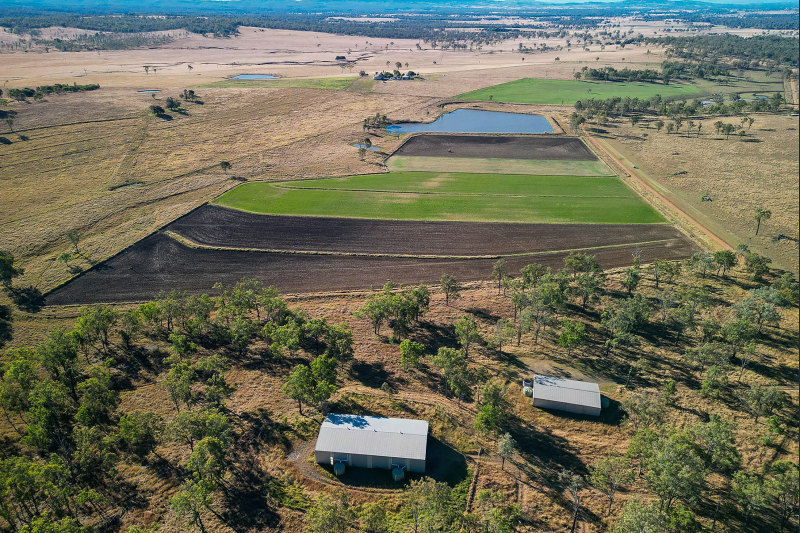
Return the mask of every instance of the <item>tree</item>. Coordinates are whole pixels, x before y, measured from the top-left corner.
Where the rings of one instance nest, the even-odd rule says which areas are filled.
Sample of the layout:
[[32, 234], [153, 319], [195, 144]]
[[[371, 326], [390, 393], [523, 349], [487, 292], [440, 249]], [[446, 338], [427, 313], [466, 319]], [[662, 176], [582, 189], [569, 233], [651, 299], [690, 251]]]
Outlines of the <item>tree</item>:
[[757, 223], [755, 234], [758, 235], [763, 220], [769, 220], [772, 214], [771, 210], [762, 208], [762, 206], [757, 207], [754, 215], [754, 219]]
[[570, 533], [574, 533], [576, 528], [581, 508], [581, 496], [580, 492], [583, 487], [584, 483], [583, 477], [566, 469], [559, 472], [559, 481], [564, 484], [571, 498], [573, 509], [573, 513], [572, 524], [570, 529]]
[[633, 476], [628, 459], [621, 455], [611, 454], [597, 459], [589, 468], [590, 472], [589, 482], [597, 489], [605, 495], [608, 500], [608, 505], [607, 514], [610, 515], [617, 490], [622, 484], [632, 481]]
[[157, 415], [153, 413], [135, 411], [128, 414], [124, 414], [120, 417], [119, 426], [119, 436], [127, 449], [139, 456], [143, 457], [153, 450], [157, 443], [159, 430], [161, 430], [162, 422], [161, 418]]
[[327, 400], [336, 390], [335, 382], [336, 378], [336, 360], [323, 354], [314, 358], [308, 366], [300, 364], [295, 367], [288, 377], [283, 387], [284, 394], [298, 401], [298, 409], [302, 416], [302, 403], [319, 406]]
[[119, 318], [119, 313], [110, 306], [99, 305], [82, 309], [81, 314], [78, 318], [75, 325], [75, 332], [76, 338], [80, 344], [88, 347], [93, 345], [99, 341], [101, 346], [102, 353], [106, 354], [109, 346], [109, 334], [112, 328], [117, 322]]
[[562, 330], [559, 335], [557, 342], [559, 345], [567, 350], [567, 356], [570, 356], [573, 349], [586, 343], [588, 339], [585, 330], [585, 324], [578, 321], [574, 321], [564, 318], [562, 321]]
[[401, 361], [400, 359], [401, 366], [405, 371], [413, 367], [415, 368], [420, 366], [420, 358], [424, 351], [424, 346], [420, 343], [409, 340], [411, 339], [406, 339], [400, 343]]
[[192, 387], [195, 381], [196, 375], [195, 370], [189, 362], [185, 361], [177, 361], [172, 366], [168, 372], [165, 384], [169, 392], [171, 399], [175, 405], [177, 411], [180, 411], [180, 404], [183, 403], [188, 407], [194, 398]]
[[449, 274], [442, 274], [440, 281], [441, 289], [445, 295], [446, 299], [446, 306], [449, 306], [450, 299], [457, 299], [462, 288], [455, 278]]
[[735, 425], [731, 422], [713, 413], [707, 423], [699, 423], [691, 428], [691, 433], [701, 452], [706, 464], [711, 470], [724, 474], [728, 474], [739, 468], [741, 458], [735, 444], [734, 433]]
[[118, 393], [112, 386], [111, 374], [107, 367], [95, 366], [89, 372], [90, 377], [81, 382], [78, 386], [80, 398], [75, 418], [83, 424], [89, 426], [102, 424], [108, 421], [111, 413], [118, 403], [119, 399]]
[[443, 529], [450, 521], [451, 508], [450, 504], [451, 490], [445, 482], [438, 482], [428, 477], [418, 480], [412, 480], [401, 495], [401, 513], [408, 518], [415, 532], [430, 532]]
[[209, 483], [214, 487], [219, 487], [222, 483], [222, 478], [227, 468], [226, 463], [227, 461], [226, 456], [225, 445], [218, 438], [211, 436], [207, 436], [200, 440], [191, 452], [187, 465], [187, 469], [193, 476], [196, 480]]
[[513, 322], [509, 320], [500, 318], [497, 322], [494, 337], [495, 342], [499, 352], [502, 352], [502, 348], [504, 343], [509, 341], [513, 338], [515, 330], [515, 326]]
[[603, 290], [605, 282], [605, 275], [601, 272], [584, 272], [577, 275], [573, 293], [579, 297], [581, 301], [581, 307], [585, 310], [589, 301], [598, 299]]
[[170, 503], [177, 516], [184, 518], [190, 526], [197, 526], [202, 533], [206, 532], [205, 525], [202, 519], [202, 515], [203, 511], [209, 509], [211, 502], [212, 486], [207, 481], [202, 481], [188, 480], [182, 485], [177, 493], [171, 498]]
[[728, 270], [733, 268], [737, 263], [736, 254], [730, 250], [720, 250], [713, 253], [714, 261], [718, 268], [717, 271], [722, 271], [722, 277], [725, 277]]
[[700, 531], [700, 526], [690, 511], [680, 504], [675, 505], [668, 510], [664, 510], [653, 503], [642, 503], [638, 498], [628, 501], [611, 529], [611, 533], [687, 533]]
[[797, 464], [788, 460], [781, 460], [773, 463], [769, 466], [768, 471], [771, 476], [771, 480], [774, 494], [777, 500], [781, 514], [781, 533], [786, 525], [791, 516], [797, 516], [800, 509], [800, 477]]
[[386, 510], [389, 505], [387, 501], [383, 500], [378, 502], [370, 502], [364, 503], [358, 513], [359, 520], [362, 530], [368, 533], [385, 533], [389, 531], [388, 517]]
[[11, 288], [13, 279], [23, 273], [23, 269], [14, 266], [15, 261], [14, 256], [10, 252], [0, 251], [0, 285], [1, 283], [6, 291], [7, 291]]
[[475, 427], [484, 432], [498, 432], [504, 423], [507, 416], [508, 402], [504, 396], [502, 387], [496, 383], [488, 383], [481, 388], [480, 395], [481, 396], [477, 410]]
[[170, 110], [173, 111], [179, 110], [181, 106], [179, 101], [175, 98], [171, 97], [167, 97], [165, 100], [165, 107]]
[[513, 438], [510, 433], [507, 432], [502, 435], [497, 444], [498, 453], [501, 458], [501, 470], [504, 470], [504, 463], [506, 459], [511, 459], [516, 451], [516, 442]]
[[507, 264], [506, 259], [502, 258], [494, 263], [492, 271], [492, 279], [497, 280], [498, 294], [500, 294], [502, 286], [502, 282], [507, 272]]
[[477, 322], [474, 318], [466, 315], [456, 321], [454, 325], [456, 336], [464, 352], [465, 357], [468, 357], [469, 353], [469, 349], [472, 344], [480, 340], [480, 333]]
[[160, 116], [165, 114], [165, 112], [164, 108], [158, 105], [153, 104], [149, 106], [149, 110], [151, 114], [156, 116]]
[[177, 413], [166, 429], [165, 434], [170, 440], [187, 444], [192, 451], [195, 447], [195, 443], [207, 437], [214, 437], [226, 445], [230, 440], [231, 434], [230, 421], [226, 415], [216, 408], [209, 408], [198, 410], [184, 410]]
[[640, 268], [633, 266], [626, 268], [623, 273], [623, 277], [621, 281], [622, 286], [627, 290], [629, 296], [633, 295], [633, 292], [638, 286], [641, 280]]
[[773, 261], [769, 258], [756, 253], [746, 253], [744, 257], [745, 261], [745, 270], [751, 274], [751, 279], [754, 281], [761, 281], [764, 275], [769, 274], [769, 264]]
[[[482, 489], [477, 492], [474, 500], [477, 511], [465, 517], [464, 525], [468, 530], [498, 533], [513, 533], [521, 517], [521, 510], [519, 504], [509, 504], [505, 494], [491, 489]], [[474, 530], [471, 526], [473, 521], [476, 521]]]
[[747, 410], [754, 418], [754, 422], [757, 423], [760, 417], [768, 417], [785, 402], [785, 394], [774, 386], [766, 387], [756, 384], [738, 394], [739, 398], [745, 406]]
[[462, 398], [467, 395], [469, 388], [469, 374], [467, 364], [467, 360], [463, 351], [443, 347], [438, 350], [437, 354], [432, 361], [434, 366], [442, 372], [442, 377], [449, 391], [459, 398]]
[[713, 269], [714, 261], [713, 255], [707, 252], [695, 252], [689, 260], [690, 266], [694, 272], [699, 273], [704, 280], [709, 269]]
[[690, 437], [683, 432], [673, 431], [657, 440], [652, 455], [646, 462], [647, 472], [645, 476], [649, 487], [660, 499], [660, 509], [669, 510], [677, 499], [689, 503], [694, 502], [700, 494], [705, 478], [705, 465]]
[[669, 380], [665, 381], [662, 391], [664, 404], [670, 406], [674, 406], [676, 399], [677, 393], [676, 382], [670, 378]]
[[770, 504], [771, 497], [770, 488], [765, 479], [762, 475], [744, 470], [739, 470], [733, 476], [731, 494], [738, 504], [744, 516], [744, 525], [747, 526], [754, 513], [758, 513], [766, 509]]
[[220, 167], [227, 176], [227, 174], [228, 170], [232, 167], [231, 163], [227, 161], [221, 161], [219, 164]]

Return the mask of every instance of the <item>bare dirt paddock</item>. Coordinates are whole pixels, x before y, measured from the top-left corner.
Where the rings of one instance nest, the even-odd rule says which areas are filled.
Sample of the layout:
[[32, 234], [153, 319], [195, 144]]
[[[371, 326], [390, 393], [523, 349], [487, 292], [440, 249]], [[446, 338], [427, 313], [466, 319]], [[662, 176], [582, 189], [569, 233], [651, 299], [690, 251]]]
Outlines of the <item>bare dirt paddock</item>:
[[467, 256], [508, 255], [637, 243], [650, 243], [684, 238], [671, 224], [540, 224], [383, 220], [298, 216], [258, 215], [211, 205], [205, 205], [170, 224], [165, 229], [202, 246], [266, 250], [309, 251], [364, 254], [402, 254], [422, 256]]
[[[563, 265], [563, 259], [578, 243], [587, 244], [585, 251], [596, 254], [603, 267], [611, 268], [629, 265], [635, 252], [646, 262], [659, 258], [678, 259], [687, 257], [698, 248], [668, 225], [630, 226], [627, 240], [619, 235], [623, 228], [596, 225], [590, 231], [587, 225], [532, 225], [517, 234], [509, 230], [526, 225], [500, 224], [400, 222], [344, 219], [316, 219], [308, 217], [262, 217], [215, 208], [203, 208], [145, 239], [52, 292], [46, 299], [49, 305], [84, 304], [102, 302], [142, 301], [154, 297], [161, 291], [207, 292], [217, 282], [230, 284], [246, 277], [255, 278], [286, 293], [303, 293], [367, 289], [380, 286], [389, 279], [401, 284], [434, 283], [446, 272], [463, 281], [487, 279], [498, 256], [507, 256], [510, 269], [514, 274], [524, 265], [535, 262], [556, 268]], [[227, 237], [238, 240], [242, 248], [267, 247], [298, 252], [271, 252], [248, 249], [227, 249], [200, 247], [176, 240], [169, 234], [214, 244]], [[242, 222], [248, 217], [264, 218], [249, 224], [223, 224], [220, 219], [233, 214]], [[439, 257], [403, 257], [380, 255], [388, 250], [392, 253], [432, 254]], [[475, 253], [475, 258], [445, 257], [444, 252]], [[448, 230], [426, 234], [419, 231], [439, 226]], [[531, 246], [526, 249], [515, 242], [514, 236]], [[524, 249], [530, 254], [511, 256], [513, 251]], [[536, 242], [532, 235], [541, 231], [541, 242]], [[594, 231], [595, 239], [580, 234]], [[317, 253], [308, 253], [311, 247], [317, 247]], [[459, 250], [458, 243], [469, 247]], [[638, 227], [645, 233], [636, 234]]]
[[393, 155], [408, 156], [428, 156], [449, 157], [527, 159], [577, 161], [593, 161], [597, 159], [593, 152], [579, 138], [558, 136], [521, 136], [447, 135], [425, 134], [410, 137]]

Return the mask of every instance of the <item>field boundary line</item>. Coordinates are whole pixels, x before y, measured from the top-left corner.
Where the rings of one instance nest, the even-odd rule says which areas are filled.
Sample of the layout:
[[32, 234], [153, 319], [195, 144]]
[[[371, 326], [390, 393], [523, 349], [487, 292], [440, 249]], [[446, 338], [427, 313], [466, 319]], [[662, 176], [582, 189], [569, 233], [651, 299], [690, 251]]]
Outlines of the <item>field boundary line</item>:
[[569, 252], [577, 252], [606, 249], [623, 248], [632, 246], [664, 243], [677, 240], [680, 238], [672, 238], [588, 247], [505, 254], [463, 255], [406, 254], [398, 253], [385, 253], [353, 252], [305, 250], [278, 249], [239, 247], [202, 244], [171, 230], [166, 230], [162, 233], [179, 243], [191, 248], [203, 250], [232, 251], [296, 255], [317, 255], [351, 257], [374, 257], [416, 259], [439, 259], [472, 260], [498, 259], [504, 257], [510, 258], [554, 255]]
[[96, 123], [110, 122], [128, 120], [132, 120], [137, 118], [141, 115], [136, 115], [113, 118], [103, 119], [89, 120], [58, 124], [42, 126], [14, 130], [14, 133], [48, 129], [78, 125]]
[[[554, 195], [556, 194], [544, 195], [514, 194], [484, 193], [454, 193], [427, 191], [406, 191], [375, 189], [328, 188], [322, 187], [295, 187], [278, 185], [274, 185], [274, 187], [287, 190], [310, 190], [354, 192], [402, 194], [417, 195], [463, 196], [474, 197], [484, 197], [488, 196], [495, 197], [520, 198], [576, 198], [575, 195]], [[630, 198], [630, 196], [612, 195], [594, 195], [590, 196], [577, 196], [579, 198]], [[595, 176], [587, 176], [587, 178], [595, 178]]]
[[[690, 215], [684, 210], [679, 207], [660, 192], [646, 180], [630, 169], [617, 157], [611, 152], [611, 148], [606, 146], [600, 141], [590, 134], [582, 124], [581, 128], [591, 143], [604, 153], [607, 157], [611, 159], [626, 176], [632, 179], [660, 201], [672, 214], [682, 218], [692, 226], [699, 230], [714, 243], [722, 249], [733, 250], [733, 247], [706, 226]], [[640, 195], [643, 199], [648, 200], [644, 196]]]

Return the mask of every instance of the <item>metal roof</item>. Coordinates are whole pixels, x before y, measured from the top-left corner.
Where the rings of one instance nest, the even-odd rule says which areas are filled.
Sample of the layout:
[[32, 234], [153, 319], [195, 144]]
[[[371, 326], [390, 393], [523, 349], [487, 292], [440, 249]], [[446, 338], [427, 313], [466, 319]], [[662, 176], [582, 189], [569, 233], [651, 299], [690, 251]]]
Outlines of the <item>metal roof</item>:
[[325, 419], [320, 429], [315, 449], [318, 451], [425, 460], [428, 429], [428, 422], [421, 420], [377, 417], [345, 414], [329, 414]]
[[601, 407], [601, 400], [599, 386], [597, 383], [593, 383], [548, 376], [536, 375], [533, 383], [534, 398], [569, 404], [575, 404], [599, 408]]

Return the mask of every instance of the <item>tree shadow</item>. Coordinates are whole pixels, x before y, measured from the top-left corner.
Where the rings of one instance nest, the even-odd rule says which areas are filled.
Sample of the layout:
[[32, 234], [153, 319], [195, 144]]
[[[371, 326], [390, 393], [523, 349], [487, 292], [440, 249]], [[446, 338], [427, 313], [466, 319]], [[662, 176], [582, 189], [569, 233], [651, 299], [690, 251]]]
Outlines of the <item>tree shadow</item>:
[[31, 313], [36, 313], [41, 310], [45, 303], [45, 297], [39, 289], [32, 286], [20, 288], [9, 288], [8, 293], [14, 303], [20, 310]]
[[370, 387], [375, 388], [379, 387], [385, 382], [389, 381], [391, 374], [386, 370], [383, 362], [369, 363], [362, 361], [354, 361], [350, 368], [350, 375], [363, 384]]

